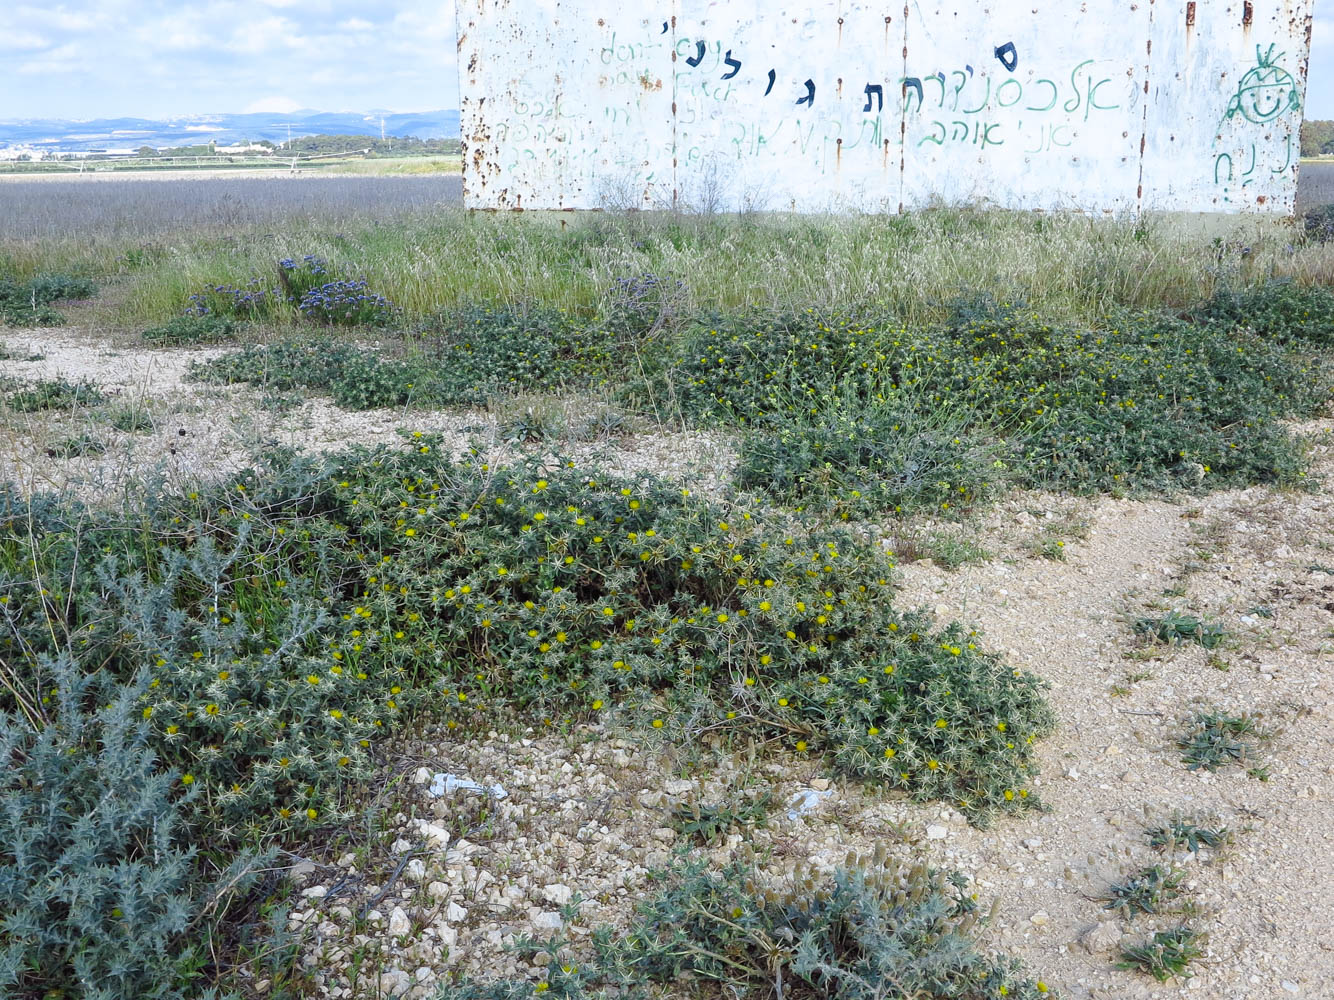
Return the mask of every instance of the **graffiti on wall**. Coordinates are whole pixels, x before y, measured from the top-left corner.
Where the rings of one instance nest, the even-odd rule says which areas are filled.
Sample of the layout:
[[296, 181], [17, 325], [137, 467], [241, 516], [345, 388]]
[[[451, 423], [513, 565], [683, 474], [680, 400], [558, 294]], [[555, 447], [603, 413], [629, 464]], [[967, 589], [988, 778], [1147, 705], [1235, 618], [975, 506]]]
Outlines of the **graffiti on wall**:
[[[1219, 125], [1219, 136], [1215, 141], [1216, 148], [1233, 124], [1243, 125], [1243, 151], [1239, 157], [1230, 151], [1216, 152], [1214, 160], [1214, 183], [1220, 187], [1222, 201], [1231, 205], [1234, 190], [1239, 186], [1243, 191], [1265, 179], [1264, 171], [1274, 175], [1284, 175], [1290, 170], [1299, 152], [1299, 135], [1301, 104], [1301, 89], [1291, 73], [1282, 66], [1283, 52], [1276, 53], [1272, 43], [1265, 52], [1257, 45], [1255, 65], [1241, 78]], [[1266, 134], [1261, 140], [1254, 137], [1254, 130], [1244, 126], [1267, 126], [1286, 115], [1294, 117], [1296, 128], [1288, 129], [1282, 141], [1276, 144]]]
[[1290, 210], [1295, 187], [1296, 143], [1304, 87], [1310, 0], [1276, 0], [1234, 30], [1218, 10], [1182, 6], [1182, 19], [1172, 22], [1173, 0], [1147, 5], [1002, 0], [910, 1], [900, 11], [839, 1], [760, 10], [757, 5], [670, 1], [658, 15], [630, 13], [606, 0], [458, 0], [467, 204], [484, 208], [662, 207], [700, 202], [811, 211], [840, 206], [897, 210], [937, 201], [976, 201], [1022, 208], [1116, 211], [1163, 206], [1201, 210]]

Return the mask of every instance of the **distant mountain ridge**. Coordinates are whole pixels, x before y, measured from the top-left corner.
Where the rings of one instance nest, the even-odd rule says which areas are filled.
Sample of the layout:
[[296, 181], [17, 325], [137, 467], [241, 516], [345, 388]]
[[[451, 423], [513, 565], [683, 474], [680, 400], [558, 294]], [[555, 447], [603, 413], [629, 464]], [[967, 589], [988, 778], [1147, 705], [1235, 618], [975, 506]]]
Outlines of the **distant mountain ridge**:
[[[382, 115], [378, 112], [325, 112], [310, 110], [286, 114], [252, 113], [203, 115], [169, 119], [116, 118], [79, 121], [48, 119], [0, 120], [0, 146], [31, 146], [41, 151], [66, 152], [136, 148], [147, 145], [156, 148], [178, 147], [215, 141], [220, 145], [232, 145], [246, 141], [280, 143], [291, 138], [309, 135], [380, 135]], [[460, 136], [459, 113], [456, 109], [383, 115], [384, 135], [395, 137], [415, 136], [422, 139], [456, 138]]]

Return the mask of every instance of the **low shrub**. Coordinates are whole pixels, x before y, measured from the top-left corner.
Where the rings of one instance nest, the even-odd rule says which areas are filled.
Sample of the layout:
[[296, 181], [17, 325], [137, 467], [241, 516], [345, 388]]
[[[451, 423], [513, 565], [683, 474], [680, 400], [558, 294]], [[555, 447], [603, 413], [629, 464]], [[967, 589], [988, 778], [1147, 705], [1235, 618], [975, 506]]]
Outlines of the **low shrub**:
[[48, 410], [63, 410], [101, 405], [106, 398], [99, 388], [89, 381], [71, 382], [63, 377], [35, 382], [26, 388], [16, 390], [7, 397], [7, 404], [11, 409], [20, 412], [34, 412]]
[[745, 432], [743, 476], [752, 485], [768, 485], [793, 501], [848, 507], [853, 490], [888, 481], [877, 501], [883, 510], [905, 492], [895, 480], [921, 476], [913, 490], [923, 507], [954, 493], [956, 505], [985, 494], [998, 481], [1081, 492], [1189, 489], [1300, 480], [1305, 466], [1302, 448], [1276, 421], [1317, 410], [1330, 396], [1329, 372], [1318, 363], [1295, 356], [1272, 329], [1251, 333], [1153, 315], [1112, 316], [1104, 329], [1055, 328], [1015, 304], [983, 302], [957, 306], [953, 319], [937, 328], [911, 330], [897, 324], [825, 319], [816, 314], [720, 317], [685, 331], [673, 361], [663, 374], [664, 392], [690, 421], [719, 422]]
[[89, 280], [57, 274], [46, 274], [36, 277], [25, 284], [0, 276], [0, 324], [25, 327], [63, 325], [64, 318], [51, 304], [62, 300], [89, 298], [96, 294], [96, 285]]
[[747, 995], [768, 989], [778, 980], [796, 996], [834, 996], [856, 1000], [885, 997], [887, 987], [897, 995], [936, 1000], [1002, 996], [1034, 1000], [1049, 993], [1047, 986], [1026, 975], [1016, 959], [986, 956], [977, 946], [973, 929], [981, 922], [964, 876], [852, 857], [827, 880], [799, 876], [791, 887], [768, 887], [754, 866], [737, 861], [717, 872], [704, 860], [688, 861], [641, 909], [632, 927], [599, 950], [604, 969], [633, 970], [623, 978], [665, 983], [683, 976], [720, 984], [728, 994]]
[[67, 660], [43, 662], [43, 678], [54, 683], [20, 713], [0, 710], [0, 759], [6, 763], [0, 782], [0, 963], [0, 993], [23, 997], [77, 996], [93, 1000], [199, 997], [196, 979], [211, 966], [210, 940], [228, 899], [246, 891], [259, 858], [245, 852], [208, 883], [185, 818], [198, 791], [181, 792], [178, 776], [158, 768], [137, 703], [145, 681], [117, 686], [100, 673], [83, 673]]
[[[579, 965], [553, 957], [536, 991], [539, 995], [574, 1000], [613, 996], [645, 997], [661, 995], [662, 986], [703, 980], [727, 996], [760, 996], [778, 989], [779, 995], [875, 1000], [889, 995], [934, 1000], [969, 1000], [996, 997], [1036, 1000], [1057, 995], [1044, 983], [1028, 975], [1016, 958], [986, 954], [978, 947], [977, 928], [985, 923], [963, 875], [886, 863], [882, 857], [851, 857], [828, 878], [797, 874], [790, 885], [767, 883], [764, 874], [749, 861], [734, 861], [719, 870], [704, 858], [683, 859], [674, 870], [650, 873], [661, 886], [640, 907], [629, 929], [598, 928], [592, 938], [594, 961]], [[532, 983], [515, 981], [480, 983], [466, 981], [438, 987], [432, 1000], [517, 1000], [534, 994]], [[525, 956], [557, 952], [569, 942], [559, 937], [549, 941], [523, 941], [518, 948]]]
[[[51, 614], [79, 638], [79, 660], [125, 675], [147, 663], [156, 680], [143, 705], [159, 754], [203, 786], [218, 821], [240, 831], [317, 824], [338, 816], [340, 791], [367, 766], [369, 747], [420, 708], [454, 726], [512, 713], [558, 725], [579, 718], [618, 719], [686, 741], [708, 732], [781, 739], [792, 753], [822, 755], [838, 772], [902, 789], [919, 798], [945, 798], [977, 821], [1036, 802], [1024, 785], [1035, 770], [1033, 744], [1055, 724], [1037, 677], [999, 664], [961, 625], [935, 632], [925, 617], [895, 609], [890, 564], [883, 553], [838, 531], [800, 533], [778, 512], [748, 500], [725, 505], [698, 499], [662, 481], [626, 482], [528, 463], [497, 471], [478, 459], [457, 464], [438, 455], [433, 439], [418, 436], [409, 450], [355, 450], [325, 464], [287, 457], [207, 494], [161, 501], [150, 522], [71, 524], [71, 512], [0, 522], [0, 583], [5, 631], [0, 653], [22, 663], [52, 647]], [[39, 581], [67, 581], [47, 594]]]
[[392, 303], [372, 291], [364, 280], [340, 276], [330, 271], [326, 262], [313, 255], [307, 255], [299, 261], [287, 257], [277, 263], [277, 285], [269, 286], [258, 276], [239, 286], [224, 284], [207, 287], [190, 295], [185, 311], [185, 316], [198, 318], [219, 317], [243, 320], [258, 320], [278, 316], [291, 310], [303, 317], [324, 325], [354, 326], [361, 325], [385, 326], [395, 314]]
[[287, 301], [278, 287], [265, 287], [259, 278], [253, 278], [243, 286], [221, 284], [207, 287], [190, 295], [183, 315], [199, 318], [216, 317], [245, 321], [257, 321], [273, 316], [281, 311]]
[[482, 403], [495, 394], [516, 391], [547, 391], [601, 384], [618, 365], [614, 333], [600, 327], [581, 324], [564, 311], [533, 306], [496, 307], [473, 307], [437, 316], [416, 331], [419, 348], [436, 381], [435, 399], [449, 403]]
[[808, 505], [819, 511], [832, 511], [844, 518], [889, 513], [938, 512], [973, 505], [992, 494], [995, 455], [947, 412], [919, 415], [908, 408], [855, 405], [827, 407], [808, 417], [797, 414], [777, 427], [747, 434], [741, 443], [736, 482], [742, 488], [763, 490], [801, 510]]
[[246, 383], [281, 391], [302, 388], [327, 391], [342, 378], [348, 366], [368, 353], [365, 348], [334, 337], [322, 336], [281, 341], [273, 344], [250, 345], [206, 362], [195, 362], [190, 369], [190, 377], [200, 381], [228, 384]]
[[[1227, 288], [1221, 289], [1207, 302], [1195, 310], [1192, 317], [1201, 322], [1225, 328], [1246, 328], [1279, 343], [1313, 348], [1334, 346], [1334, 289], [1324, 285], [1300, 286], [1287, 281], [1272, 281], [1258, 287], [1238, 291]], [[1334, 210], [1328, 218], [1334, 219]]]
[[236, 322], [231, 316], [215, 313], [202, 314], [187, 314], [173, 318], [164, 324], [144, 330], [142, 336], [145, 341], [164, 346], [176, 346], [212, 342], [232, 338], [236, 330]]
[[98, 290], [96, 283], [89, 279], [62, 274], [43, 274], [31, 280], [27, 286], [28, 294], [40, 304], [51, 304], [59, 301], [89, 299], [95, 296]]
[[1334, 241], [1334, 204], [1327, 204], [1310, 208], [1303, 215], [1303, 228], [1308, 239], [1316, 242], [1323, 243]]
[[304, 292], [295, 304], [305, 318], [324, 325], [356, 326], [361, 325], [386, 326], [394, 316], [392, 304], [384, 297], [372, 292], [365, 280], [337, 279]]

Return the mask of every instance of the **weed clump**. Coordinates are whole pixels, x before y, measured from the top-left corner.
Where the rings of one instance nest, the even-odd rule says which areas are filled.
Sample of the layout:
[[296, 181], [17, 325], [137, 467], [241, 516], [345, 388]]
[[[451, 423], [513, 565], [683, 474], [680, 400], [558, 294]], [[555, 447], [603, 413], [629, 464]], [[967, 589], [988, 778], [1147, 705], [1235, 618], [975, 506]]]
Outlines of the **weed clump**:
[[1235, 716], [1219, 712], [1203, 712], [1194, 717], [1187, 731], [1176, 741], [1188, 770], [1204, 769], [1214, 771], [1229, 765], [1237, 765], [1246, 768], [1248, 775], [1264, 780], [1268, 774], [1259, 759], [1260, 747], [1272, 737], [1262, 728], [1254, 717], [1247, 715]]
[[44, 274], [22, 284], [0, 275], [0, 325], [27, 327], [64, 325], [64, 318], [51, 304], [63, 300], [90, 298], [97, 293], [96, 285], [89, 280], [58, 274]]
[[1190, 978], [1193, 974], [1189, 968], [1190, 963], [1203, 956], [1202, 945], [1206, 939], [1206, 934], [1184, 925], [1173, 929], [1156, 933], [1145, 943], [1125, 949], [1121, 955], [1121, 961], [1117, 967], [1123, 969], [1136, 969], [1149, 975], [1160, 982], [1178, 978]]
[[1212, 824], [1205, 826], [1200, 825], [1193, 819], [1175, 815], [1168, 823], [1148, 829], [1146, 833], [1150, 846], [1161, 850], [1170, 851], [1180, 848], [1198, 854], [1202, 848], [1219, 849], [1231, 843], [1232, 835], [1228, 828]]
[[233, 337], [236, 330], [236, 322], [231, 316], [211, 313], [201, 315], [188, 313], [173, 318], [164, 324], [146, 329], [142, 334], [143, 339], [150, 343], [165, 346], [176, 346], [219, 341]]
[[1180, 885], [1186, 875], [1183, 871], [1154, 864], [1143, 869], [1123, 882], [1112, 885], [1103, 896], [1104, 909], [1117, 911], [1127, 918], [1133, 918], [1137, 913], [1154, 914], [1162, 912], [1164, 907], [1181, 897]]
[[1136, 619], [1133, 626], [1135, 633], [1165, 643], [1178, 644], [1192, 641], [1206, 649], [1216, 649], [1228, 636], [1222, 625], [1205, 621], [1195, 616], [1176, 611], [1172, 611], [1160, 617], [1143, 617]]
[[1031, 999], [1050, 994], [1045, 985], [1025, 974], [1016, 960], [981, 954], [972, 935], [980, 918], [964, 877], [919, 867], [903, 868], [866, 858], [851, 858], [826, 881], [800, 876], [791, 888], [767, 887], [758, 872], [742, 861], [712, 873], [704, 861], [692, 861], [640, 910], [638, 921], [614, 944], [602, 947], [599, 961], [608, 969], [633, 968], [635, 976], [666, 983], [685, 975], [719, 984], [742, 995], [780, 982], [796, 995], [835, 996], [864, 1000], [883, 996], [887, 983], [904, 996], [941, 999], [1001, 995]]
[[299, 261], [289, 258], [278, 261], [277, 284], [271, 286], [257, 276], [240, 285], [219, 284], [206, 287], [190, 295], [184, 316], [197, 318], [219, 318], [250, 321], [274, 317], [293, 310], [302, 317], [326, 326], [386, 326], [395, 314], [394, 306], [385, 298], [373, 292], [365, 280], [331, 274], [328, 263], [315, 255], [306, 255]]
[[75, 383], [61, 377], [47, 380], [41, 380], [28, 387], [12, 392], [7, 399], [8, 407], [17, 412], [34, 412], [50, 410], [68, 410], [80, 407], [95, 407], [105, 402], [106, 397], [96, 385], [85, 379]]

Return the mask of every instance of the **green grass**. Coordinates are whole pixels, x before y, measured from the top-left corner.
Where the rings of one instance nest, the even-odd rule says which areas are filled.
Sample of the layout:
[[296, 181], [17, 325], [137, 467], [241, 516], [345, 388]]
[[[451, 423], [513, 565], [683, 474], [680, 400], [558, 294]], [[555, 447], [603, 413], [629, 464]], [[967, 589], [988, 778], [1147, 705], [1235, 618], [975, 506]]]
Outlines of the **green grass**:
[[152, 269], [127, 269], [122, 262], [165, 233], [136, 229], [132, 217], [78, 239], [0, 239], [0, 270], [25, 275], [57, 269], [119, 281], [123, 290], [110, 317], [122, 325], [143, 327], [165, 322], [189, 293], [200, 286], [243, 282], [255, 274], [268, 274], [277, 258], [312, 253], [356, 272], [412, 316], [479, 302], [515, 304], [530, 301], [587, 314], [610, 299], [617, 279], [648, 272], [681, 281], [688, 310], [819, 307], [860, 313], [873, 309], [909, 323], [939, 319], [962, 288], [1025, 300], [1053, 322], [1088, 322], [1115, 308], [1185, 308], [1219, 287], [1248, 287], [1280, 275], [1305, 283], [1334, 280], [1334, 247], [1292, 247], [1291, 231], [1279, 225], [1244, 226], [1233, 240], [1177, 220], [1118, 221], [965, 209], [936, 209], [899, 217], [591, 215], [470, 216], [453, 207], [408, 215], [391, 227], [377, 223], [375, 207], [351, 203], [322, 217], [300, 204], [288, 224], [232, 225], [219, 221], [171, 234], [172, 256]]

